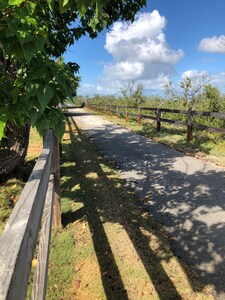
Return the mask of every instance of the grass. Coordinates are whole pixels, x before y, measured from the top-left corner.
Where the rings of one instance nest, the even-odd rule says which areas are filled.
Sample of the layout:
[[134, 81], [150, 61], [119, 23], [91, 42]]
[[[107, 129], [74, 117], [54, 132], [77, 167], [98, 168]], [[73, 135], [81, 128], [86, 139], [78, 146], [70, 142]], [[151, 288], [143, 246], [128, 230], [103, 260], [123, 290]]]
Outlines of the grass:
[[161, 225], [150, 218], [149, 214], [143, 209], [143, 202], [135, 195], [134, 191], [126, 188], [114, 167], [113, 162], [108, 161], [100, 155], [92, 142], [82, 134], [71, 118], [63, 142], [63, 161], [61, 167], [62, 209], [62, 228], [55, 230], [52, 238], [47, 299], [80, 299], [85, 300], [114, 299], [213, 299], [210, 287], [201, 285], [193, 270], [189, 269], [180, 263], [178, 258], [174, 256], [170, 249], [166, 234]]
[[143, 121], [141, 126], [137, 125], [137, 120], [131, 120], [128, 122], [126, 122], [124, 117], [118, 118], [114, 116], [106, 115], [104, 113], [103, 117], [119, 125], [127, 128], [144, 136], [151, 138], [156, 141], [165, 144], [189, 155], [195, 156], [224, 168], [225, 166], [225, 135], [223, 134], [207, 132], [208, 131], [193, 130], [193, 140], [187, 143], [186, 138], [186, 128], [184, 127], [172, 125], [166, 123], [162, 123], [161, 128], [161, 132], [156, 132], [156, 125], [154, 121]]
[[16, 168], [10, 175], [0, 179], [0, 235], [4, 228], [6, 222], [8, 218], [12, 211], [12, 210], [19, 198], [19, 196], [25, 184], [34, 165], [36, 159], [39, 155], [42, 147], [42, 141], [40, 137], [37, 132], [33, 129], [31, 129], [30, 134], [30, 138], [26, 163]]

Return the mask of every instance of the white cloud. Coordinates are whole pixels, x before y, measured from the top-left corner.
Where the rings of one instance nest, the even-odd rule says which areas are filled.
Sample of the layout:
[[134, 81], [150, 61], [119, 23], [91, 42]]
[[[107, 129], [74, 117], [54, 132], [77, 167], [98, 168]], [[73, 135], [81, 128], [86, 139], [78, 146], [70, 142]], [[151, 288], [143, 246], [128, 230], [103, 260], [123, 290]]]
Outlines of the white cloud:
[[183, 73], [181, 79], [185, 79], [187, 77], [191, 78], [195, 81], [192, 81], [197, 84], [200, 83], [206, 82], [206, 84], [208, 83], [218, 87], [220, 90], [224, 90], [225, 86], [225, 72], [216, 73], [212, 75], [208, 71], [204, 70], [201, 71], [194, 69], [190, 70], [188, 70]]
[[102, 85], [86, 84], [81, 84], [81, 85], [78, 89], [78, 94], [81, 95], [93, 95], [97, 94], [104, 95], [115, 95], [119, 93], [122, 87], [122, 85], [119, 81], [115, 81], [110, 84], [106, 85]]
[[141, 80], [140, 83], [144, 84], [145, 90], [159, 90], [163, 89], [164, 86], [168, 83], [170, 79], [169, 76], [163, 74], [159, 74], [158, 76], [152, 79], [146, 80]]
[[106, 35], [106, 41], [104, 46], [108, 53], [112, 55], [113, 62], [105, 63], [103, 67], [103, 75], [96, 86], [92, 85], [82, 85], [78, 92], [84, 95], [91, 94], [120, 94], [121, 90], [125, 83], [134, 80], [143, 84], [145, 90], [150, 90], [155, 91], [161, 89], [169, 80], [172, 75], [176, 73], [174, 66], [177, 63], [183, 58], [184, 54], [182, 49], [174, 50], [168, 45], [164, 31], [167, 23], [165, 17], [160, 15], [156, 9], [151, 13], [139, 13], [132, 24], [121, 22], [115, 22], [110, 31]]
[[[120, 22], [116, 22], [113, 26], [110, 32], [106, 34], [106, 38], [105, 49], [113, 56], [113, 63], [104, 64], [104, 75], [103, 84], [106, 85], [118, 80], [122, 83], [128, 81], [133, 80], [145, 82], [158, 82], [164, 79], [175, 73], [175, 69], [173, 65], [178, 62], [184, 56], [184, 52], [180, 49], [176, 50], [171, 49], [167, 43], [164, 32], [166, 25], [166, 21], [165, 17], [161, 16], [157, 10], [155, 10], [151, 13], [142, 13], [138, 14], [134, 22], [131, 24]], [[159, 83], [156, 85], [161, 86]]]
[[201, 40], [198, 46], [198, 50], [200, 51], [207, 52], [216, 53], [220, 53], [225, 54], [225, 36], [223, 35], [219, 36], [216, 36], [204, 38]]
[[190, 69], [192, 70], [188, 70], [184, 72], [183, 73], [181, 77], [183, 79], [188, 78], [186, 77], [193, 78], [198, 78], [206, 76], [210, 76], [209, 72], [204, 70], [200, 71], [195, 69]]
[[144, 64], [140, 62], [132, 62], [126, 61], [122, 61], [114, 64], [108, 64], [104, 66], [104, 73], [107, 74], [107, 77], [119, 79], [117, 80], [130, 80], [140, 78], [144, 70]]
[[225, 84], [225, 72], [220, 72], [222, 73], [218, 73], [213, 76], [212, 83], [217, 85], [221, 88], [224, 88]]

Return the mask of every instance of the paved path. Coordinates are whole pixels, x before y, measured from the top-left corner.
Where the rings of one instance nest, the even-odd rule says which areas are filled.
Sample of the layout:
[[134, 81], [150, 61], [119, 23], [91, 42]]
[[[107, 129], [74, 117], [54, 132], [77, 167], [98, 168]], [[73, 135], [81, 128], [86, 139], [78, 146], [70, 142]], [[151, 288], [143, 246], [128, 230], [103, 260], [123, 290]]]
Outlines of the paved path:
[[213, 284], [218, 299], [225, 299], [225, 176], [225, 172], [214, 166], [192, 157], [187, 156], [177, 151], [115, 125], [97, 116], [94, 116], [80, 109], [75, 111], [75, 120], [80, 129], [84, 130], [94, 141], [102, 152], [115, 161], [121, 171], [121, 176], [127, 180], [128, 184], [135, 188], [140, 196], [149, 198], [149, 210], [152, 216], [163, 224], [169, 233], [172, 248], [176, 255], [187, 263], [195, 267], [205, 283]]

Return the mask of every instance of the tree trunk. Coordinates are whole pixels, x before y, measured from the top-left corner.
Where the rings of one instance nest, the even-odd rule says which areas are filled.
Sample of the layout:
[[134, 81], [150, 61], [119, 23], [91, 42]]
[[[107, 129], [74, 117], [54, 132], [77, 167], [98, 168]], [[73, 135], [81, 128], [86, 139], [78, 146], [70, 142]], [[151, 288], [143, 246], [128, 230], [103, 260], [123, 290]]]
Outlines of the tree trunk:
[[0, 147], [0, 175], [6, 175], [13, 171], [14, 168], [24, 161], [24, 160], [26, 156], [28, 147], [29, 139], [30, 125], [26, 124], [25, 126], [19, 128], [12, 124], [7, 124], [5, 132], [6, 137], [3, 141], [2, 145]]

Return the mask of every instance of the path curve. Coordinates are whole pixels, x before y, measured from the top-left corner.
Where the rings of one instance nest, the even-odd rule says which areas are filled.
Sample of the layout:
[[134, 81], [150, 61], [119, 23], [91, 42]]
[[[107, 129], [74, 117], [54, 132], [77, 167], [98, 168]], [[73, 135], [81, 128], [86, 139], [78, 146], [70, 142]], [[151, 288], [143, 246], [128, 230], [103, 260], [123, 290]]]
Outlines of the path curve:
[[74, 119], [78, 126], [97, 144], [100, 151], [116, 162], [121, 174], [128, 184], [137, 190], [140, 197], [148, 197], [150, 214], [164, 225], [169, 234], [173, 251], [179, 258], [195, 268], [205, 284], [212, 284], [215, 290], [217, 299], [225, 299], [225, 286], [224, 282], [225, 276], [225, 191], [224, 187], [225, 179], [225, 172], [219, 168], [203, 161], [183, 154], [173, 149], [127, 130], [88, 112], [83, 109], [71, 110], [74, 115]]

